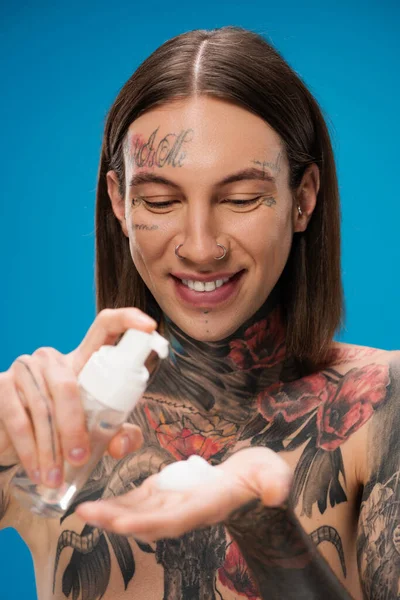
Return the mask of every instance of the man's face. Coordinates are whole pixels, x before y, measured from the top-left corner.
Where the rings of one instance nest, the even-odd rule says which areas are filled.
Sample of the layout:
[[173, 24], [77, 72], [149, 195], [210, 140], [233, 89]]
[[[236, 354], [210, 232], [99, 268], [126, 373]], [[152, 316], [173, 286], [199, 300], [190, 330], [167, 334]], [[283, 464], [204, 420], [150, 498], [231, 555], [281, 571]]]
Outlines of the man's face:
[[[125, 149], [126, 189], [125, 199], [117, 199], [116, 180], [111, 171], [108, 177], [110, 195], [115, 213], [129, 239], [132, 258], [140, 275], [164, 313], [189, 336], [202, 341], [217, 341], [231, 334], [261, 307], [278, 281], [289, 254], [297, 213], [289, 186], [288, 162], [279, 136], [263, 120], [244, 109], [220, 100], [203, 96], [174, 102], [152, 110], [135, 120], [129, 128]], [[226, 257], [217, 260], [224, 252], [226, 247]]]

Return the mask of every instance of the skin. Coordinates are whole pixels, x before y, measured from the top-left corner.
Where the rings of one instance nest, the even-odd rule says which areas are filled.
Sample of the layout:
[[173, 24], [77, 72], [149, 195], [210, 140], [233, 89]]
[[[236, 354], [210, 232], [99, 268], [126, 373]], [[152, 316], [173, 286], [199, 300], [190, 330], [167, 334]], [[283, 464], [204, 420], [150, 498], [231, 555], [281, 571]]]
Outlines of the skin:
[[[109, 194], [114, 212], [129, 240], [132, 258], [139, 273], [164, 313], [186, 333], [195, 340], [210, 341], [223, 339], [235, 331], [259, 309], [274, 288], [287, 260], [294, 232], [304, 231], [314, 209], [319, 185], [318, 168], [314, 164], [307, 170], [296, 194], [288, 186], [288, 164], [280, 138], [264, 121], [241, 108], [215, 99], [195, 97], [150, 111], [139, 118], [130, 126], [125, 157], [126, 170], [125, 197], [120, 196], [117, 175], [111, 170], [107, 176]], [[207, 306], [206, 297], [202, 307], [190, 307], [177, 300], [170, 274], [182, 268], [175, 256], [174, 248], [182, 243], [186, 270], [195, 275], [212, 275], [222, 270], [234, 273], [245, 269], [237, 294], [227, 302], [215, 307]], [[186, 155], [180, 168], [172, 165], [138, 167], [133, 157], [136, 139], [146, 140], [158, 129], [156, 141], [171, 132], [176, 135], [189, 130], [193, 131], [192, 139], [185, 146]], [[274, 177], [277, 181], [247, 180], [220, 186], [221, 180], [236, 172], [255, 167]], [[174, 185], [148, 183], [132, 187], [128, 184], [137, 174], [150, 172], [169, 179]], [[159, 196], [151, 201], [173, 201], [168, 211], [156, 212], [141, 202], [132, 202], [135, 197]], [[266, 200], [243, 210], [225, 199], [253, 198], [261, 194]], [[223, 267], [213, 259], [219, 253], [216, 241], [229, 249]], [[150, 232], [142, 226], [159, 228]], [[297, 205], [303, 210], [300, 217]], [[205, 319], [204, 310], [209, 310]]]
[[[245, 110], [212, 98], [192, 98], [149, 111], [131, 124], [125, 146], [126, 193], [121, 197], [115, 172], [107, 174], [109, 196], [116, 216], [129, 241], [133, 262], [164, 313], [163, 331], [172, 349], [132, 415], [127, 454], [118, 436], [109, 447], [114, 460], [105, 456], [79, 498], [97, 500], [72, 507], [62, 521], [38, 522], [16, 505], [5, 483], [12, 470], [1, 467], [0, 526], [17, 525], [34, 554], [37, 574], [53, 569], [54, 581], [38, 576], [39, 597], [114, 598], [172, 599], [297, 598], [324, 598], [331, 600], [374, 598], [397, 599], [396, 556], [400, 554], [397, 489], [400, 478], [397, 436], [387, 434], [399, 420], [400, 355], [358, 347], [333, 344], [329, 368], [306, 377], [286, 355], [284, 328], [275, 291], [290, 250], [293, 233], [304, 231], [314, 210], [319, 186], [318, 168], [311, 164], [297, 189], [290, 190], [287, 158], [280, 138], [265, 122]], [[71, 448], [64, 403], [80, 369], [92, 353], [104, 343], [113, 343], [129, 326], [150, 331], [157, 325], [133, 308], [101, 312], [79, 348], [65, 357], [50, 348], [21, 359], [31, 367], [33, 379], [19, 359], [0, 379], [0, 399], [15, 397], [24, 377], [27, 397], [37, 388], [57, 407], [50, 423], [61, 431], [61, 454]], [[221, 472], [221, 486], [210, 489], [204, 486], [177, 493], [157, 489], [157, 470], [168, 463], [189, 457], [194, 452], [204, 457]], [[232, 295], [218, 305], [206, 299], [194, 307], [177, 295], [172, 274], [180, 270], [190, 273], [192, 278], [244, 271]], [[220, 181], [245, 169], [258, 169], [258, 176], [228, 183]], [[356, 530], [360, 512], [358, 549], [364, 597], [357, 571]], [[392, 558], [392, 566], [378, 557], [383, 540]], [[61, 388], [57, 360], [68, 372], [67, 385]], [[228, 249], [227, 256], [218, 263], [219, 243]], [[40, 426], [45, 429], [47, 413], [41, 412]], [[179, 244], [183, 262], [174, 254]], [[147, 181], [154, 176], [170, 181]], [[393, 591], [380, 594], [386, 584]], [[52, 436], [46, 430], [47, 447]]]
[[[129, 326], [149, 332], [157, 326], [153, 320], [135, 309], [125, 309], [116, 311], [103, 311], [98, 316], [80, 345], [71, 353], [64, 355], [51, 348], [40, 348], [31, 355], [20, 356], [7, 371], [0, 374], [0, 402], [1, 408], [0, 435], [0, 453], [2, 465], [13, 465], [19, 461], [33, 482], [42, 483], [49, 487], [58, 487], [63, 479], [63, 460], [74, 466], [84, 465], [90, 457], [89, 437], [85, 425], [85, 417], [78, 388], [77, 375], [92, 354], [104, 344], [112, 344]], [[141, 442], [142, 436], [137, 427], [127, 424], [112, 438], [107, 450], [115, 458], [124, 456]]]

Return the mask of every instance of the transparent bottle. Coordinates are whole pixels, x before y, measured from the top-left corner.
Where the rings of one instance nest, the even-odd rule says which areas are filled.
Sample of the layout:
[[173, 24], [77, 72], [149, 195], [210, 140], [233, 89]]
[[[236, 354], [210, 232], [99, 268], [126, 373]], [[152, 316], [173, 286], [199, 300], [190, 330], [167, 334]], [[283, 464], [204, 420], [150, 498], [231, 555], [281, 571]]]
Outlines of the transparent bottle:
[[156, 332], [149, 334], [133, 329], [127, 331], [116, 346], [103, 346], [93, 354], [82, 370], [78, 377], [83, 405], [85, 410], [91, 448], [90, 458], [85, 465], [76, 468], [64, 461], [64, 481], [59, 488], [50, 488], [40, 484], [36, 484], [31, 481], [22, 467], [17, 471], [12, 480], [12, 492], [19, 502], [38, 515], [49, 518], [59, 518], [68, 508], [102, 457], [110, 441], [127, 419], [130, 413], [146, 388], [149, 374], [144, 364], [152, 350], [156, 351], [160, 358], [165, 358], [168, 354], [168, 342]]

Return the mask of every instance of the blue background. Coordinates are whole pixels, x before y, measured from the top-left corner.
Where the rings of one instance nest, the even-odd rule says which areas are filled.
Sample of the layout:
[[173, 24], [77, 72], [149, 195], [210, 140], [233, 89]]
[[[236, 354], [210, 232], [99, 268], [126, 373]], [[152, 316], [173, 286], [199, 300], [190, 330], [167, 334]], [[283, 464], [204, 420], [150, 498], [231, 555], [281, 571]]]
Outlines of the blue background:
[[[392, 349], [400, 346], [400, 325], [398, 314], [400, 296], [398, 223], [400, 214], [398, 186], [400, 129], [398, 115], [400, 86], [398, 78], [400, 5], [396, 0], [309, 2], [237, 2], [230, 0], [191, 2], [78, 2], [2, 2], [0, 6], [0, 151], [1, 177], [0, 200], [0, 370], [5, 370], [18, 355], [47, 344], [65, 352], [77, 345], [94, 317], [94, 253], [93, 216], [97, 167], [105, 115], [120, 88], [143, 59], [166, 39], [190, 29], [238, 25], [266, 34], [311, 88], [329, 118], [337, 160], [343, 208], [343, 270], [347, 311], [346, 327], [339, 337], [344, 341]], [[0, 600], [35, 600], [32, 563], [26, 548], [12, 529], [0, 533]]]

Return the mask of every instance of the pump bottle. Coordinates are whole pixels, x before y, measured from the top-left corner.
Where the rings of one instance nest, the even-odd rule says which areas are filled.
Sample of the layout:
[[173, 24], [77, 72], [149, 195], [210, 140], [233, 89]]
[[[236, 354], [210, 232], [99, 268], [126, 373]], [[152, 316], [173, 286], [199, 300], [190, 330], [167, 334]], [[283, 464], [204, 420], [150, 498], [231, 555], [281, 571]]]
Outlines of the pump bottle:
[[150, 334], [132, 329], [127, 331], [116, 346], [103, 346], [93, 354], [80, 373], [78, 379], [90, 439], [91, 451], [89, 461], [84, 465], [76, 468], [64, 461], [64, 483], [58, 488], [49, 488], [41, 484], [36, 484], [31, 481], [22, 467], [17, 471], [12, 480], [12, 492], [19, 502], [38, 515], [49, 518], [58, 518], [65, 512], [88, 479], [95, 467], [102, 457], [110, 441], [127, 419], [130, 413], [146, 389], [149, 373], [144, 364], [151, 351], [155, 350], [161, 359], [168, 355], [168, 342], [156, 332]]

